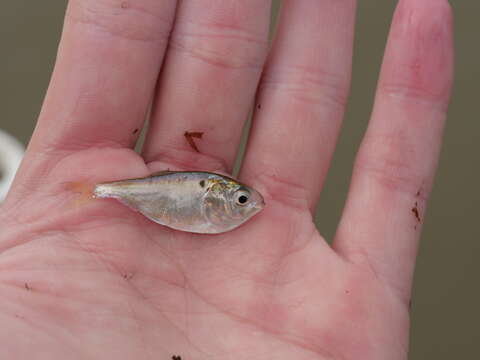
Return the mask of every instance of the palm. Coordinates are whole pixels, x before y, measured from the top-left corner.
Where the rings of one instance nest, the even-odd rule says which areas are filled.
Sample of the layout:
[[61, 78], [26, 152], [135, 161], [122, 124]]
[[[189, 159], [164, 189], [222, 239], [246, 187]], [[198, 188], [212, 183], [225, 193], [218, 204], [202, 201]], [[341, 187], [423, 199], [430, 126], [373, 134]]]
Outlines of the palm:
[[[382, 353], [395, 346], [401, 350], [403, 343], [397, 341], [407, 325], [407, 308], [367, 269], [346, 262], [327, 246], [316, 230], [309, 211], [291, 207], [274, 198], [267, 198], [269, 206], [248, 225], [226, 234], [214, 236], [196, 235], [174, 231], [157, 225], [114, 201], [103, 201], [70, 208], [68, 198], [58, 197], [54, 201], [64, 205], [51, 208], [48, 204], [51, 200], [40, 197], [28, 201], [29, 215], [39, 219], [29, 224], [43, 230], [32, 242], [27, 234], [13, 237], [8, 240], [26, 244], [10, 251], [13, 258], [27, 253], [19, 258], [29, 269], [38, 271], [17, 274], [30, 290], [32, 298], [40, 297], [55, 310], [40, 312], [40, 316], [48, 316], [54, 330], [59, 331], [64, 327], [66, 312], [71, 320], [66, 327], [74, 337], [54, 350], [59, 355], [79, 346], [109, 358], [116, 356], [148, 358], [148, 354], [164, 354], [163, 359], [178, 353], [186, 358], [209, 358], [218, 354], [235, 353], [241, 358], [282, 356], [296, 359], [353, 357], [358, 356], [368, 358], [373, 350]], [[59, 174], [76, 167], [76, 163], [102, 158], [102, 152], [69, 158], [69, 169], [58, 168]], [[385, 337], [385, 322], [394, 312], [403, 326]], [[119, 166], [126, 161], [135, 161], [136, 154], [120, 154]], [[111, 349], [112, 355], [104, 350], [113, 337], [122, 345]], [[371, 341], [371, 335], [384, 337], [381, 345]], [[93, 179], [109, 177], [108, 173], [97, 173]], [[113, 326], [121, 319], [122, 329]], [[26, 212], [24, 207], [13, 211], [20, 213]], [[58, 184], [65, 180], [56, 178], [53, 182]], [[139, 158], [139, 169], [145, 166]], [[365, 328], [374, 328], [368, 335]]]
[[[45, 359], [63, 358], [169, 359], [175, 354], [185, 359], [406, 359], [408, 338], [408, 303], [418, 226], [410, 211], [413, 202], [421, 208], [433, 174], [435, 151], [439, 144], [441, 131], [437, 130], [433, 148], [422, 155], [417, 168], [399, 166], [405, 146], [420, 147], [432, 129], [440, 129], [443, 118], [437, 107], [447, 101], [450, 78], [446, 70], [443, 82], [426, 80], [422, 95], [427, 101], [418, 103], [409, 95], [385, 108], [384, 102], [400, 91], [379, 91], [376, 117], [392, 118], [388, 135], [375, 117], [360, 156], [349, 200], [332, 249], [323, 239], [313, 225], [311, 213], [336, 140], [325, 138], [324, 159], [309, 155], [317, 142], [294, 120], [274, 128], [269, 121], [277, 116], [275, 104], [305, 121], [317, 114], [330, 119], [331, 123], [310, 124], [323, 134], [336, 134], [341, 116], [337, 102], [315, 103], [307, 89], [282, 92], [269, 91], [277, 70], [274, 56], [264, 76], [265, 89], [259, 98], [267, 104], [257, 118], [240, 176], [264, 194], [268, 206], [249, 222], [231, 232], [213, 236], [184, 233], [159, 226], [113, 200], [98, 200], [75, 206], [75, 195], [65, 190], [64, 184], [70, 181], [97, 182], [142, 176], [159, 169], [225, 170], [231, 163], [236, 141], [229, 145], [230, 127], [240, 130], [239, 124], [217, 130], [200, 117], [199, 123], [170, 123], [170, 128], [188, 130], [202, 127], [213, 133], [198, 155], [174, 132], [162, 131], [162, 122], [153, 121], [142, 157], [131, 150], [133, 120], [125, 116], [123, 133], [111, 123], [91, 122], [87, 119], [59, 128], [58, 135], [49, 135], [55, 110], [46, 109], [12, 191], [1, 211], [0, 262], [3, 301], [2, 314], [8, 316], [0, 335], [23, 331]], [[429, 121], [413, 135], [404, 131], [400, 111], [412, 107]], [[433, 25], [417, 35], [434, 54], [443, 53], [442, 69], [449, 69], [450, 55], [449, 32], [442, 34], [449, 51], [445, 52], [421, 36], [436, 29]], [[25, 358], [30, 352], [23, 339], [14, 339], [6, 350], [12, 358]], [[399, 58], [387, 53], [383, 78], [389, 79], [392, 64], [411, 61], [411, 57]], [[153, 118], [165, 118], [164, 109], [169, 95], [160, 95]], [[408, 43], [415, 32], [407, 33], [404, 38], [392, 38], [393, 45]], [[321, 84], [312, 89], [332, 98], [332, 92]], [[427, 1], [421, 14], [433, 18]], [[225, 77], [235, 66], [219, 68]], [[283, 53], [281, 40], [273, 52]], [[437, 18], [445, 20], [445, 6]], [[78, 143], [72, 141], [72, 136], [83, 137]], [[86, 100], [75, 101], [76, 110]], [[52, 97], [59, 91], [53, 84]], [[292, 8], [302, 2], [290, 2]], [[285, 23], [292, 22], [287, 13]], [[400, 10], [398, 26], [402, 25]]]

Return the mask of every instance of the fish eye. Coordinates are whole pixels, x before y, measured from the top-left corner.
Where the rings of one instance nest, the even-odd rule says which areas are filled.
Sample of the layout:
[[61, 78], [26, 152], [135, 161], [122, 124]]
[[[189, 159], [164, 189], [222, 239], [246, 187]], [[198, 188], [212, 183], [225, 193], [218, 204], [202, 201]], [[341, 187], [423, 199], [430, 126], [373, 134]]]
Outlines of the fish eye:
[[250, 197], [250, 193], [246, 191], [241, 190], [236, 193], [236, 204], [240, 206], [246, 205]]

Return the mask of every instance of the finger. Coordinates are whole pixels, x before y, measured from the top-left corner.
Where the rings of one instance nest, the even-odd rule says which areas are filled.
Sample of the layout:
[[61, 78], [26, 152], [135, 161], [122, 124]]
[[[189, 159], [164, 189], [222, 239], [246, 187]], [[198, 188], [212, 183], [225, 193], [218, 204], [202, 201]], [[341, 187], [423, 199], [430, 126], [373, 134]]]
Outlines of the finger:
[[31, 152], [51, 150], [71, 151], [96, 146], [124, 147], [133, 145], [142, 125], [155, 83], [173, 20], [176, 4], [174, 0], [162, 1], [140, 0], [136, 1], [104, 0], [71, 0], [66, 14], [64, 28], [55, 69], [43, 108], [30, 147]]
[[420, 228], [424, 218], [426, 201], [431, 187], [440, 149], [442, 132], [452, 79], [453, 55], [451, 13], [447, 0], [402, 0], [399, 4], [394, 17], [381, 74], [372, 118], [357, 157], [350, 191], [345, 209], [334, 244], [336, 250], [351, 260], [367, 265], [380, 278], [385, 280], [408, 301]]
[[[230, 168], [235, 157], [243, 126], [254, 98], [254, 94], [266, 55], [271, 4], [271, 0], [246, 0], [242, 1], [208, 0], [194, 0], [181, 2], [166, 59], [159, 84], [155, 107], [143, 153], [148, 162], [159, 160], [191, 168], [202, 167], [201, 159], [209, 159], [208, 168]], [[194, 139], [195, 145], [203, 156], [198, 156], [195, 149], [183, 136], [186, 131], [203, 133], [201, 140]]]
[[268, 63], [260, 85], [253, 125], [241, 176], [249, 181], [262, 181], [271, 197], [280, 194], [279, 199], [291, 201], [293, 205], [314, 208], [329, 165], [344, 112], [350, 79], [352, 48], [356, 2], [353, 0], [331, 1], [303, 0], [286, 0], [283, 5], [278, 31]]
[[173, 20], [176, 4], [175, 0], [156, 1], [148, 0], [71, 0], [67, 10], [61, 42], [53, 75], [39, 119], [24, 160], [17, 174], [11, 193], [17, 194], [22, 188], [27, 193], [52, 180], [45, 178], [60, 161], [82, 149], [105, 147], [117, 148], [133, 147], [143, 123], [147, 107], [151, 97]]

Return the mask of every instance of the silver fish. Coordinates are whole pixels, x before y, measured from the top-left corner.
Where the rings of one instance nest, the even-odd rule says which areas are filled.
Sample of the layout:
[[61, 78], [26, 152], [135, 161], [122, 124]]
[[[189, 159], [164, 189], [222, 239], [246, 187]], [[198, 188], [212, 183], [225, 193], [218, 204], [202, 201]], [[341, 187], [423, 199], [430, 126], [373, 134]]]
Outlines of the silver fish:
[[138, 211], [148, 218], [157, 223], [175, 229], [195, 233], [222, 233], [234, 229], [262, 210], [265, 205], [262, 195], [257, 191], [229, 177], [209, 172], [185, 172], [163, 171], [144, 178], [133, 179], [97, 184], [93, 190], [93, 196], [97, 198], [113, 198]]

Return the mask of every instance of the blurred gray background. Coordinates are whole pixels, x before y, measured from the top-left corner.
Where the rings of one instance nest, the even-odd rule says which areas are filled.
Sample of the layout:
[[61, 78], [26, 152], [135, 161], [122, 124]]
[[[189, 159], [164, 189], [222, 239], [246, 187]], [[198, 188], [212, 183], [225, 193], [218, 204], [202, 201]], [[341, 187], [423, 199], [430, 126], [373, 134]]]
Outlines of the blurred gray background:
[[[415, 280], [412, 315], [411, 360], [480, 359], [480, 330], [480, 288], [479, 284], [480, 266], [480, 226], [478, 206], [480, 202], [480, 172], [479, 165], [480, 146], [478, 142], [480, 127], [478, 112], [480, 72], [479, 20], [480, 2], [475, 0], [452, 0], [456, 22], [456, 80], [453, 99], [450, 109], [440, 166], [425, 222]], [[67, 0], [57, 1], [3, 0], [0, 15], [0, 41], [2, 48], [0, 59], [0, 127], [13, 134], [26, 144], [32, 132], [52, 70]], [[317, 223], [328, 240], [333, 236], [345, 199], [355, 153], [366, 127], [372, 105], [374, 90], [390, 21], [396, 1], [390, 0], [364, 0], [359, 2], [352, 91], [343, 130], [317, 215]], [[279, 1], [274, 1], [276, 12]]]

